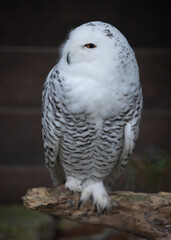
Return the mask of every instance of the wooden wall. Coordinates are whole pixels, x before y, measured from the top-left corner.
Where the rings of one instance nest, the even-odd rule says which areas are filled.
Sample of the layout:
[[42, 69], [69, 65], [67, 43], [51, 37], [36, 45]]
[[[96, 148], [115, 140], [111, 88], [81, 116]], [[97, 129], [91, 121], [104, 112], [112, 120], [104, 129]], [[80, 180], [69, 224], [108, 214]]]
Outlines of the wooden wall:
[[41, 114], [41, 93], [44, 81], [50, 69], [56, 64], [58, 57], [58, 46], [62, 43], [66, 36], [69, 29], [87, 21], [94, 20], [100, 20], [109, 22], [119, 28], [126, 36], [133, 47], [139, 64], [140, 74], [144, 96], [144, 109], [140, 134], [135, 151], [135, 155], [140, 155], [149, 147], [154, 145], [169, 152], [170, 150], [171, 103], [170, 99], [171, 59], [171, 51], [169, 37], [169, 9], [165, 4], [161, 5], [153, 1], [127, 1], [130, 3], [111, 1], [107, 2], [103, 0], [95, 1], [71, 1], [67, 0], [63, 1], [19, 1], [4, 1], [0, 9], [0, 19], [1, 23], [0, 30], [1, 34], [0, 41], [0, 186], [1, 192], [0, 203], [8, 203], [19, 202], [21, 197], [25, 192], [27, 188], [41, 185], [46, 186], [50, 186], [51, 182], [47, 171], [44, 167], [44, 163], [41, 134], [41, 126], [40, 122]]
[[[1, 83], [0, 92], [0, 131], [1, 135], [0, 140], [0, 187], [4, 190], [5, 194], [1, 196], [1, 201], [4, 202], [16, 201], [28, 187], [39, 185], [44, 185], [48, 186], [51, 185], [47, 170], [43, 167], [44, 163], [42, 147], [41, 130], [40, 117], [41, 119], [41, 92], [44, 81], [49, 70], [56, 64], [57, 54], [56, 48], [30, 47], [0, 47], [0, 65], [1, 69], [0, 74]], [[139, 63], [140, 73], [144, 96], [144, 108], [141, 129], [135, 152], [135, 154], [141, 154], [148, 146], [155, 145], [162, 149], [169, 151], [170, 147], [170, 132], [171, 114], [170, 109], [171, 105], [170, 98], [170, 84], [171, 68], [168, 66], [171, 61], [171, 51], [168, 49], [135, 49], [136, 55]], [[16, 190], [10, 199], [11, 189], [12, 185]]]
[[131, 0], [127, 1], [123, 0], [118, 1], [116, 0], [81, 0], [83, 1], [75, 0], [28, 0], [15, 0], [11, 1], [2, 1], [0, 9], [0, 31], [1, 35], [0, 40], [1, 45], [22, 45], [37, 46], [57, 46], [63, 42], [67, 35], [69, 30], [83, 23], [94, 20], [98, 20], [111, 23], [121, 31], [127, 38], [132, 46], [137, 47], [170, 47], [170, 41], [169, 37], [171, 32], [170, 25], [170, 10], [169, 1], [143, 0]]

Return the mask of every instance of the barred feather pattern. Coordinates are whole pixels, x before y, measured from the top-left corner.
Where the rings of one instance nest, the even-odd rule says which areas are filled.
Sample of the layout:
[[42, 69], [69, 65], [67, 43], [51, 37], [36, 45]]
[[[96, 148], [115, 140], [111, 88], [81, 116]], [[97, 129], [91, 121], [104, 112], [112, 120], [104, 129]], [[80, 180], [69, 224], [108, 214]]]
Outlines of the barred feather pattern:
[[[56, 66], [52, 70], [49, 74], [45, 83], [43, 92], [42, 105], [42, 119], [45, 160], [47, 167], [54, 170], [52, 178], [59, 178], [55, 174], [61, 164], [66, 177], [69, 176], [73, 177], [79, 180], [83, 183], [88, 179], [96, 181], [104, 180], [111, 172], [115, 173], [115, 177], [118, 177], [124, 168], [131, 154], [138, 136], [141, 111], [142, 109], [142, 97], [140, 85], [134, 92], [134, 94], [131, 98], [129, 106], [127, 106], [116, 116], [111, 114], [106, 118], [104, 118], [100, 127], [97, 126], [90, 113], [84, 111], [76, 113], [72, 113], [67, 106], [69, 101], [70, 101], [68, 93], [70, 90], [65, 87], [65, 80]], [[126, 124], [132, 121], [131, 127], [134, 134], [133, 147], [130, 152], [124, 152], [123, 148], [124, 142], [124, 132]]]
[[97, 21], [86, 23], [71, 31], [68, 39], [63, 46], [61, 50], [61, 57], [58, 63], [50, 72], [45, 83], [42, 98], [42, 128], [45, 157], [45, 161], [48, 168], [54, 185], [56, 186], [61, 183], [66, 179], [65, 187], [71, 191], [81, 193], [80, 198], [80, 203], [84, 203], [91, 197], [99, 212], [110, 208], [110, 199], [103, 184], [104, 181], [108, 182], [107, 187], [116, 180], [126, 165], [129, 158], [133, 151], [138, 136], [142, 105], [142, 93], [140, 84], [138, 67], [134, 53], [126, 39], [116, 28], [109, 24]]

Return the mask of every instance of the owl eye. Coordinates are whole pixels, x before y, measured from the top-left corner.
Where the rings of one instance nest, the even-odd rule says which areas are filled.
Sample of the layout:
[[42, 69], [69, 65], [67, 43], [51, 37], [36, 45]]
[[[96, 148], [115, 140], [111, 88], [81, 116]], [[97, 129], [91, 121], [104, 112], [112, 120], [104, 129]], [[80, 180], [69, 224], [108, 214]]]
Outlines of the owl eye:
[[95, 48], [96, 46], [96, 45], [92, 43], [88, 43], [88, 44], [83, 45], [88, 48]]

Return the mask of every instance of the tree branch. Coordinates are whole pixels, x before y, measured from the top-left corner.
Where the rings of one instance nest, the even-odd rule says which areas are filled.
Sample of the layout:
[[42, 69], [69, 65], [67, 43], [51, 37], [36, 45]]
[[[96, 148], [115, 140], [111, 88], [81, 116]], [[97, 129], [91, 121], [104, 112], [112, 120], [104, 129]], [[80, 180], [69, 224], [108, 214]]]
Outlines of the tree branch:
[[92, 206], [92, 202], [90, 201], [83, 206], [78, 211], [79, 194], [74, 194], [66, 190], [65, 189], [64, 185], [58, 186], [60, 187], [48, 189], [44, 187], [29, 189], [23, 198], [24, 204], [27, 208], [41, 211], [56, 215], [69, 220], [79, 222], [77, 223], [93, 224], [101, 226], [131, 233], [140, 237], [144, 237], [148, 239], [168, 240], [171, 239], [171, 193], [161, 192], [157, 194], [139, 193], [124, 191], [118, 191], [110, 194], [111, 201], [113, 206], [112, 211], [101, 214], [98, 214]]

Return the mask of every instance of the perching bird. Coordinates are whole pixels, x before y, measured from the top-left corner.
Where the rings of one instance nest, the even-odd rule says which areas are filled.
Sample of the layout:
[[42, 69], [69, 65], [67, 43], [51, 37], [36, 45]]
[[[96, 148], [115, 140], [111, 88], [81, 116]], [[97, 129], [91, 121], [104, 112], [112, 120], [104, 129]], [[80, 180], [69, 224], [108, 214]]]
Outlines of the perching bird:
[[44, 87], [42, 97], [42, 130], [44, 146], [45, 161], [48, 168], [54, 185], [57, 186], [66, 179], [65, 186], [71, 191], [80, 193], [80, 203], [84, 203], [91, 197], [99, 212], [110, 208], [110, 200], [104, 186], [103, 181], [109, 177], [114, 182], [123, 170], [134, 148], [138, 136], [142, 107], [142, 92], [139, 80], [139, 71], [134, 53], [126, 39], [116, 28], [109, 24], [97, 21], [84, 24], [71, 31], [68, 39], [63, 46], [61, 50], [61, 57], [57, 65], [52, 69], [47, 77]]

